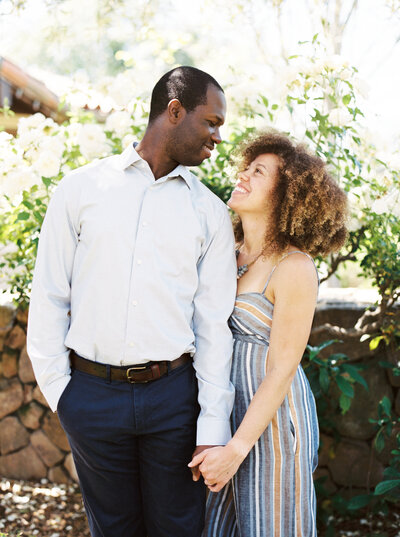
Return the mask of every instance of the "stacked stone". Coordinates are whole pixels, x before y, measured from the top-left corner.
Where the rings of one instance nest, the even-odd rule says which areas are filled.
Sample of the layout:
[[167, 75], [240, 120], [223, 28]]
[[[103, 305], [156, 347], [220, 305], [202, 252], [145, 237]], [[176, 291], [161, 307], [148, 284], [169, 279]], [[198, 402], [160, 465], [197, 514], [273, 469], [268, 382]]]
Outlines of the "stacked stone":
[[[390, 439], [385, 439], [385, 447], [379, 454], [373, 446], [376, 433], [376, 426], [370, 419], [376, 420], [379, 402], [386, 396], [392, 403], [392, 409], [400, 417], [400, 376], [394, 376], [391, 370], [380, 366], [379, 361], [391, 362], [394, 366], [400, 363], [400, 351], [393, 353], [383, 344], [374, 351], [370, 351], [368, 341], [361, 343], [357, 339], [353, 341], [338, 342], [324, 349], [320, 356], [325, 357], [337, 353], [342, 353], [348, 356], [351, 363], [366, 365], [365, 370], [361, 372], [369, 387], [368, 391], [359, 383], [354, 384], [354, 396], [349, 410], [343, 415], [338, 413], [329, 417], [340, 436], [336, 439], [322, 428], [320, 440], [319, 465], [313, 478], [324, 477], [323, 485], [328, 492], [333, 493], [337, 491], [350, 497], [370, 491], [382, 480], [384, 468], [389, 465], [392, 450], [396, 448], [396, 436], [400, 434], [400, 426], [394, 426]], [[319, 303], [314, 320], [314, 326], [320, 326], [326, 323], [347, 328], [352, 328], [367, 306], [353, 296], [351, 301], [334, 300]], [[312, 346], [333, 338], [327, 331], [309, 339]], [[332, 386], [329, 395], [337, 402], [340, 396], [337, 386]]]
[[[29, 358], [26, 351], [26, 331], [27, 315], [8, 306], [0, 306], [0, 476], [18, 479], [36, 479], [47, 478], [52, 482], [65, 483], [77, 478], [67, 439], [60, 425], [57, 415], [50, 410], [36, 383]], [[391, 400], [396, 413], [400, 416], [400, 379], [378, 365], [379, 360], [390, 361], [396, 365], [400, 360], [399, 351], [390, 354], [384, 345], [372, 354], [367, 343], [355, 342], [336, 344], [325, 349], [322, 354], [343, 353], [350, 357], [351, 361], [368, 365], [363, 374], [369, 386], [368, 392], [359, 384], [354, 384], [355, 396], [347, 414], [331, 416], [340, 437], [338, 442], [328, 431], [322, 430], [319, 466], [314, 477], [325, 477], [324, 486], [330, 492], [338, 491], [352, 496], [370, 490], [382, 480], [383, 470], [388, 465], [399, 429], [394, 427], [391, 438], [387, 441], [384, 449], [379, 455], [373, 447], [376, 428], [368, 419], [377, 419], [378, 402], [385, 396]], [[351, 328], [366, 306], [354, 300], [347, 302], [342, 299], [319, 303], [313, 326], [328, 323]], [[315, 345], [332, 338], [327, 332], [310, 339], [310, 344]], [[340, 398], [334, 387], [331, 394], [334, 401]]]
[[67, 438], [59, 422], [57, 415], [50, 410], [36, 382], [26, 348], [26, 334], [27, 312], [20, 312], [9, 306], [0, 306], [0, 476], [17, 479], [36, 480], [46, 478], [53, 482], [67, 483], [77, 478]]

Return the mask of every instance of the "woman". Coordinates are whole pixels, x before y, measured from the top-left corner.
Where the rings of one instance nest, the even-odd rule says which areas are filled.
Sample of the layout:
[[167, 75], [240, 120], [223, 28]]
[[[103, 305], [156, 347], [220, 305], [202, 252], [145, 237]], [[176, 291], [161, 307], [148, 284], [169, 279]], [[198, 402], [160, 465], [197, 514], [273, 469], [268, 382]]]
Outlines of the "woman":
[[199, 465], [209, 491], [204, 537], [310, 537], [316, 535], [315, 498], [312, 475], [317, 465], [318, 427], [314, 398], [300, 363], [310, 332], [318, 291], [318, 276], [311, 256], [324, 255], [341, 247], [346, 237], [347, 200], [344, 193], [329, 175], [322, 160], [309, 154], [303, 146], [293, 144], [286, 136], [276, 133], [265, 133], [251, 140], [243, 148], [237, 183], [228, 204], [238, 215], [235, 230], [238, 247], [238, 291], [236, 305], [230, 321], [234, 339], [234, 347], [231, 379], [236, 391], [232, 420], [233, 439], [225, 446], [205, 450], [194, 458], [189, 466]]

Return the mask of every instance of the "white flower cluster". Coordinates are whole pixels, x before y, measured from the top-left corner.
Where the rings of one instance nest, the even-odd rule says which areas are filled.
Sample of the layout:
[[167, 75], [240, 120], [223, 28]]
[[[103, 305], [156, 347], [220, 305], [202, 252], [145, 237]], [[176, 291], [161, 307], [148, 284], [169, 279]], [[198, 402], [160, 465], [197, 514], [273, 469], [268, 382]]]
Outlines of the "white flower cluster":
[[[40, 113], [21, 119], [18, 126], [18, 132], [15, 138], [8, 133], [0, 132], [0, 199], [4, 200], [4, 195], [13, 200], [25, 190], [29, 190], [35, 184], [42, 185], [42, 178], [52, 178], [71, 169], [66, 163], [72, 158], [76, 159], [76, 165], [80, 165], [95, 158], [109, 155], [112, 151], [112, 146], [106, 135], [106, 131], [111, 131], [114, 137], [123, 139], [124, 146], [131, 142], [131, 138], [128, 139], [132, 121], [130, 113], [120, 111], [111, 114], [108, 118], [105, 126], [93, 123], [87, 123], [73, 122], [66, 126], [60, 126], [51, 119]], [[79, 150], [77, 158], [75, 149]], [[75, 157], [71, 157], [73, 149]]]
[[348, 126], [352, 122], [353, 118], [349, 112], [347, 108], [344, 107], [340, 108], [338, 107], [331, 110], [328, 116], [328, 119], [331, 124], [338, 127], [343, 127]]
[[371, 207], [371, 211], [379, 215], [382, 214], [391, 214], [397, 218], [400, 218], [400, 191], [398, 188], [392, 187], [384, 196], [374, 201]]
[[125, 111], [115, 111], [107, 117], [105, 125], [105, 130], [108, 131], [113, 132], [115, 136], [121, 139], [123, 147], [127, 146], [134, 141], [134, 137], [131, 133], [131, 128], [134, 122], [134, 120], [131, 114]]
[[[283, 76], [286, 86], [293, 90], [297, 87], [300, 88], [303, 83], [310, 87], [314, 84], [323, 88], [328, 88], [328, 78], [333, 74], [340, 80], [350, 82], [358, 95], [364, 98], [368, 98], [369, 89], [369, 85], [363, 80], [356, 75], [356, 70], [350, 66], [348, 62], [340, 55], [335, 54], [325, 56], [322, 58], [314, 58], [298, 57], [293, 59], [285, 71]], [[300, 82], [299, 74], [306, 78], [305, 82]]]

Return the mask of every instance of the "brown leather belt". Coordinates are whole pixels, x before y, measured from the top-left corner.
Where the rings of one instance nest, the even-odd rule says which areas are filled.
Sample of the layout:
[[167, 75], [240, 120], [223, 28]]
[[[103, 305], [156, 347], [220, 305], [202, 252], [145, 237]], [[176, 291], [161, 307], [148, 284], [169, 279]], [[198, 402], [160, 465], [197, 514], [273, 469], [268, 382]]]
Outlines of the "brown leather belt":
[[185, 353], [178, 358], [172, 361], [149, 362], [133, 366], [125, 366], [123, 367], [111, 366], [85, 359], [77, 354], [74, 350], [70, 350], [70, 363], [72, 368], [86, 373], [113, 381], [117, 380], [132, 383], [147, 383], [158, 379], [167, 374], [169, 370], [172, 370], [184, 364], [192, 361], [192, 357], [189, 353]]

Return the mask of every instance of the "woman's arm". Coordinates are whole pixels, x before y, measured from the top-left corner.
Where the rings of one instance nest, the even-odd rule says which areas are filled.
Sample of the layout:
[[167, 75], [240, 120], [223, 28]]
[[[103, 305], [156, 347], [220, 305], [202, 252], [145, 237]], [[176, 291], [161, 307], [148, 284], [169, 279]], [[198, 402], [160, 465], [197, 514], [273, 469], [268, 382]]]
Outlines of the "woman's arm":
[[274, 278], [273, 290], [275, 302], [273, 319], [265, 378], [254, 395], [241, 424], [230, 442], [225, 446], [206, 450], [193, 459], [189, 466], [198, 464], [206, 483], [211, 491], [217, 492], [229, 481], [260, 436], [268, 426], [287, 394], [307, 344], [315, 308], [318, 286], [315, 268], [308, 258], [299, 255], [288, 257], [277, 269]]

